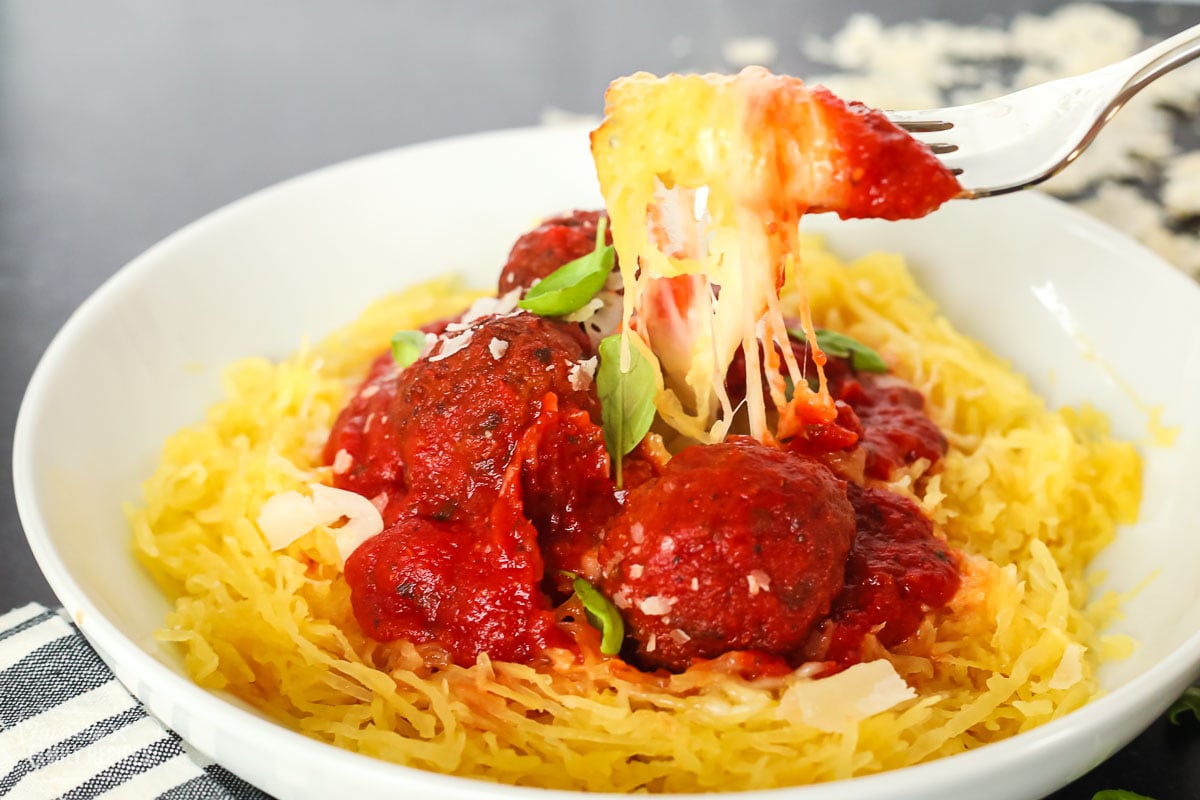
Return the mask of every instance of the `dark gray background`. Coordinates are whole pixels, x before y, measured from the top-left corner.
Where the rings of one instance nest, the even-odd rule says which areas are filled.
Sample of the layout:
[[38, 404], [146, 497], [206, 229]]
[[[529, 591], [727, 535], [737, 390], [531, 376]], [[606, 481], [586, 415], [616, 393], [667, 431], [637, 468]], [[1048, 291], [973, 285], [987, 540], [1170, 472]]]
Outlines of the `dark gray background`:
[[[734, 36], [769, 35], [781, 46], [777, 70], [802, 75], [812, 71], [795, 44], [805, 35], [835, 33], [852, 11], [870, 10], [889, 22], [928, 16], [963, 22], [1003, 21], [1019, 10], [1050, 11], [1057, 2], [965, 0], [877, 0], [848, 7], [830, 2], [699, 0], [650, 1], [394, 2], [111, 0], [101, 3], [52, 0], [0, 0], [0, 548], [0, 612], [33, 600], [56, 605], [24, 542], [11, 491], [11, 439], [21, 395], [40, 354], [74, 307], [123, 264], [171, 231], [221, 205], [278, 180], [357, 155], [432, 138], [538, 122], [546, 107], [597, 114], [610, 79], [641, 68], [657, 72], [690, 68], [725, 70], [720, 46]], [[1124, 751], [1053, 798], [1076, 800], [1104, 788], [1126, 788], [1163, 800], [1200, 797], [1200, 724], [1175, 729], [1161, 721]], [[1139, 18], [1149, 33], [1168, 33], [1200, 21], [1200, 8], [1124, 2], [1116, 7]], [[670, 46], [682, 36], [692, 45], [686, 56]]]

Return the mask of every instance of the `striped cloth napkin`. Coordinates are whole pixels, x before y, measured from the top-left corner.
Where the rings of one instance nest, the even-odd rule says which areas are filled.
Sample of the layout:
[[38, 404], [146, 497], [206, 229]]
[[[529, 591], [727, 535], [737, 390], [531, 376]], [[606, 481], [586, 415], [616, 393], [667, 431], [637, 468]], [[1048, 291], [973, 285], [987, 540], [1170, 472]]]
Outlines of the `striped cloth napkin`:
[[0, 616], [0, 797], [31, 800], [104, 798], [113, 800], [159, 798], [174, 800], [270, 800], [268, 796], [192, 749], [180, 737], [153, 718], [123, 687], [62, 612], [31, 604]]

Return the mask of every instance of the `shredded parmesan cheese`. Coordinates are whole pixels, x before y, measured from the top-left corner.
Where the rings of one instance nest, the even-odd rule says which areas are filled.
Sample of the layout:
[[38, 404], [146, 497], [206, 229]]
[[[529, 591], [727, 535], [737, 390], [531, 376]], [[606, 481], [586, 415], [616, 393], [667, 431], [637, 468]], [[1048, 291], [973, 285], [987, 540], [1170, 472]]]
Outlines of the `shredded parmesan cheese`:
[[[441, 346], [437, 353], [429, 357], [429, 362], [436, 362], [441, 361], [465, 349], [469, 344], [472, 338], [474, 331], [470, 328], [457, 332], [452, 336], [440, 340]], [[449, 325], [447, 329], [449, 332]]]
[[[434, 343], [440, 343], [440, 349], [434, 354], [427, 356], [430, 362], [441, 361], [461, 351], [468, 346], [475, 331], [475, 323], [489, 317], [502, 317], [511, 316], [517, 313], [517, 304], [520, 298], [521, 289], [517, 288], [499, 297], [481, 297], [472, 304], [457, 322], [447, 324], [443, 336], [434, 338]], [[503, 354], [503, 350], [498, 356], [493, 348], [496, 344], [494, 340], [488, 345], [497, 361]]]

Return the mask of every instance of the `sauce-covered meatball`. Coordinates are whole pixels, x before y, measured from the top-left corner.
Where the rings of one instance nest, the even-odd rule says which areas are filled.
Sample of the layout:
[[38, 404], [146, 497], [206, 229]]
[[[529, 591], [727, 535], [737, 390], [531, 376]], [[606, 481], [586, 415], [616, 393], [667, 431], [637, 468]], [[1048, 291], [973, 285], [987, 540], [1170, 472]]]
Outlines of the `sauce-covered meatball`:
[[539, 587], [544, 571], [533, 527], [518, 514], [502, 512], [489, 519], [455, 524], [409, 517], [358, 547], [346, 561], [345, 572], [355, 616], [366, 635], [383, 642], [403, 638], [416, 643], [436, 642], [446, 649], [456, 663], [469, 666], [482, 651], [497, 659], [525, 662], [549, 646], [570, 647], [570, 641], [557, 626]]
[[562, 412], [556, 408], [541, 414], [524, 436], [521, 443], [523, 512], [536, 528], [547, 570], [547, 590], [558, 600], [565, 599], [573, 591], [570, 573], [595, 579], [595, 553], [602, 531], [620, 508], [602, 429], [581, 410]]
[[570, 326], [528, 313], [485, 318], [465, 331], [447, 336], [429, 353], [401, 374], [391, 415], [395, 422], [409, 500], [419, 515], [437, 520], [452, 520], [486, 516], [498, 496], [504, 472], [511, 461], [519, 438], [535, 419], [548, 393], [554, 394], [561, 409], [584, 409], [593, 420], [599, 420], [599, 404], [592, 382], [581, 365], [588, 361], [585, 339]]
[[372, 500], [381, 508], [388, 524], [394, 522], [401, 505], [395, 499], [404, 494], [403, 469], [395, 423], [390, 415], [400, 370], [389, 351], [378, 357], [373, 363], [366, 379], [336, 419], [323, 452], [324, 462], [332, 466], [334, 487], [356, 492]]
[[[534, 282], [547, 276], [565, 264], [594, 250], [600, 211], [575, 211], [569, 214], [547, 220], [533, 230], [520, 237], [513, 247], [499, 280], [499, 293], [503, 295], [515, 288], [528, 289]], [[611, 244], [611, 233], [607, 233], [606, 240]]]
[[855, 516], [843, 483], [817, 461], [757, 443], [747, 437], [732, 437], [722, 444], [688, 447], [669, 462], [662, 475], [631, 492], [626, 507], [605, 533], [599, 552], [604, 591], [621, 609], [640, 664], [682, 671], [696, 658], [711, 658], [732, 650], [756, 650], [778, 655], [798, 653], [813, 626], [828, 614], [834, 597], [842, 590], [844, 566], [855, 530]]

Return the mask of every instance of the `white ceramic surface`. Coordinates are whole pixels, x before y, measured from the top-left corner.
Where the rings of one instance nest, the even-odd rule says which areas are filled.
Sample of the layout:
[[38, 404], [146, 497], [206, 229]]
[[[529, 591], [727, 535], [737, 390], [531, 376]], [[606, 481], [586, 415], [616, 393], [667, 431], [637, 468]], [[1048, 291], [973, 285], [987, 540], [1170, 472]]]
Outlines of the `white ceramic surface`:
[[[139, 498], [139, 481], [151, 472], [162, 440], [219, 397], [219, 367], [246, 355], [280, 356], [352, 318], [373, 296], [448, 269], [492, 285], [512, 241], [540, 215], [599, 203], [583, 128], [506, 131], [423, 145], [360, 159], [281, 184], [218, 211], [167, 239], [124, 268], [81, 307], [50, 346], [32, 380], [18, 419], [13, 473], [19, 510], [35, 555], [66, 608], [123, 682], [172, 728], [233, 771], [283, 799], [363, 795], [457, 798], [573, 797], [577, 795], [502, 787], [398, 767], [336, 749], [283, 729], [231, 700], [202, 691], [184, 678], [177, 655], [151, 640], [169, 605], [134, 562], [120, 503]], [[842, 223], [827, 217], [806, 220], [807, 228], [823, 230], [844, 256], [878, 249], [905, 253], [921, 281], [956, 324], [1017, 364], [1053, 404], [1088, 400], [1109, 413], [1120, 436], [1147, 440], [1146, 404], [1161, 406], [1165, 423], [1182, 428], [1173, 448], [1145, 446], [1147, 488], [1142, 516], [1100, 559], [1113, 588], [1130, 588], [1155, 571], [1157, 579], [1131, 603], [1122, 626], [1143, 643], [1134, 657], [1104, 670], [1105, 697], [1053, 724], [972, 753], [872, 778], [751, 795], [812, 800], [892, 798], [1031, 798], [1045, 794], [1103, 760], [1153, 720], [1200, 671], [1200, 583], [1192, 578], [1200, 556], [1200, 493], [1192, 488], [1200, 467], [1200, 430], [1188, 416], [1200, 407], [1200, 289], [1138, 245], [1072, 209], [1038, 194], [1026, 194], [975, 202], [955, 202], [923, 221]]]

